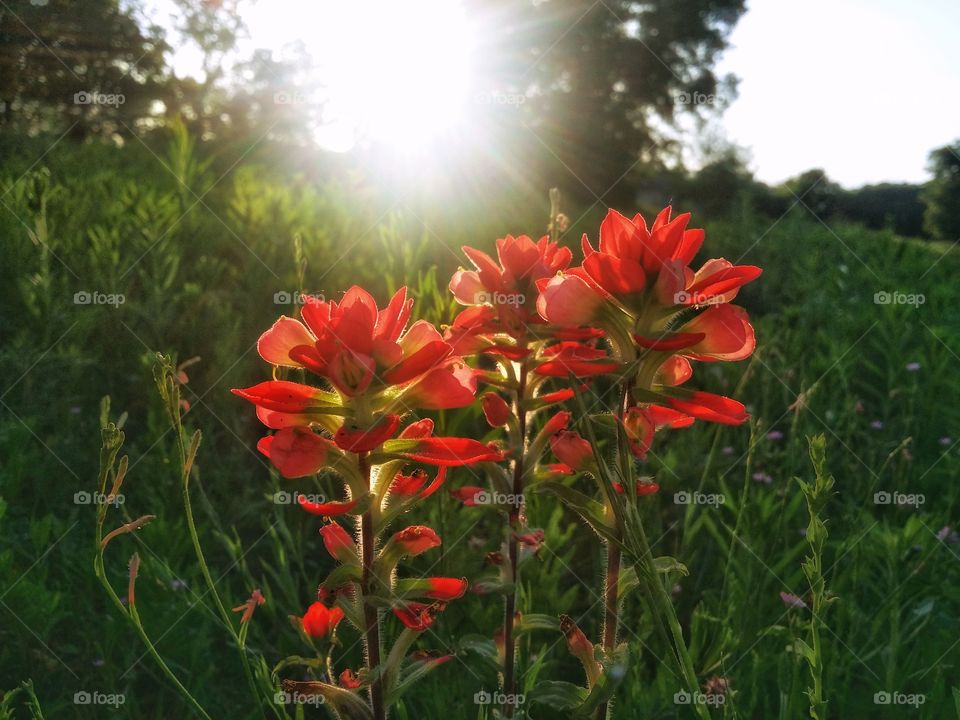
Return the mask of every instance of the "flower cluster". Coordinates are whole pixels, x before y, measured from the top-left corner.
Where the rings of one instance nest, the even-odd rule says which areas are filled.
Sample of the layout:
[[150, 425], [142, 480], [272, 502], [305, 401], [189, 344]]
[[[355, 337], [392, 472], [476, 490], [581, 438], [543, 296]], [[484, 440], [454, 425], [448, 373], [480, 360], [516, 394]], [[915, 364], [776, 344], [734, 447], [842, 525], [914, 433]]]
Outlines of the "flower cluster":
[[[381, 665], [380, 610], [387, 606], [412, 635], [426, 630], [446, 603], [464, 595], [465, 579], [437, 577], [399, 581], [395, 576], [398, 562], [441, 545], [441, 538], [429, 527], [412, 525], [383, 539], [390, 522], [440, 489], [449, 467], [503, 460], [500, 449], [469, 438], [435, 437], [431, 418], [405, 422], [415, 411], [457, 408], [474, 402], [477, 376], [433, 325], [421, 320], [408, 325], [413, 302], [402, 287], [382, 310], [365, 290], [353, 286], [338, 303], [308, 297], [300, 320], [283, 316], [258, 339], [260, 357], [276, 367], [306, 374], [313, 384], [277, 379], [233, 391], [256, 406], [258, 419], [276, 432], [263, 438], [257, 446], [285, 479], [304, 478], [326, 469], [343, 479], [344, 498], [319, 503], [298, 495], [298, 502], [305, 512], [325, 518], [349, 517], [353, 520], [355, 536], [334, 520], [320, 527], [323, 545], [340, 566], [320, 586], [317, 599], [299, 621], [305, 637], [331, 645], [336, 627], [344, 617], [364, 634], [370, 670]], [[334, 705], [345, 702], [341, 689], [355, 690], [369, 683], [374, 711], [381, 715], [390, 680], [395, 681], [403, 656], [390, 653], [388, 666], [375, 673], [344, 671], [337, 682], [333, 677], [313, 688]], [[434, 477], [423, 466], [435, 468]]]
[[[695, 270], [690, 266], [704, 239], [704, 230], [688, 228], [689, 213], [672, 218], [669, 206], [649, 225], [639, 213], [632, 220], [611, 209], [601, 225], [597, 250], [584, 234], [581, 265], [572, 267], [573, 253], [552, 238], [506, 237], [496, 241], [497, 259], [473, 247], [462, 248], [474, 267], [455, 272], [448, 287], [463, 309], [442, 332], [426, 321], [410, 322], [413, 301], [402, 287], [382, 310], [365, 290], [353, 286], [338, 303], [307, 297], [299, 319], [282, 316], [258, 341], [259, 355], [274, 367], [274, 379], [234, 392], [256, 406], [258, 419], [272, 432], [257, 445], [285, 479], [308, 478], [324, 471], [342, 479], [343, 497], [318, 502], [298, 497], [304, 511], [325, 519], [319, 530], [325, 549], [339, 565], [320, 585], [317, 599], [298, 622], [306, 639], [327, 649], [325, 678], [300, 684], [323, 696], [338, 710], [356, 708], [359, 688], [370, 691], [361, 715], [382, 719], [404, 663], [438, 665], [450, 656], [405, 655], [416, 637], [430, 628], [447, 604], [461, 597], [471, 583], [458, 577], [397, 578], [398, 563], [441, 546], [439, 534], [422, 524], [388, 532], [392, 521], [442, 488], [449, 467], [472, 465], [488, 486], [466, 485], [450, 491], [468, 507], [494, 509], [505, 519], [499, 547], [486, 553], [487, 574], [472, 579], [474, 591], [504, 595], [503, 626], [492, 634], [499, 649], [504, 697], [515, 695], [517, 635], [525, 626], [516, 595], [522, 561], [537, 554], [546, 541], [544, 530], [528, 526], [524, 492], [551, 493], [585, 519], [608, 543], [602, 652], [566, 615], [555, 626], [584, 667], [589, 691], [607, 676], [603, 692], [612, 693], [623, 672], [615, 671], [620, 553], [626, 531], [617, 507], [660, 490], [653, 478], [636, 478], [635, 462], [646, 458], [658, 429], [686, 427], [699, 420], [737, 426], [749, 417], [737, 400], [686, 387], [696, 363], [743, 360], [755, 349], [754, 332], [745, 310], [732, 304], [742, 286], [759, 276], [761, 269], [713, 258]], [[481, 412], [500, 444], [463, 437], [435, 436], [433, 420], [416, 418], [415, 411], [463, 408], [476, 402], [479, 385]], [[335, 674], [330, 656], [337, 626], [344, 618], [364, 636], [367, 668]], [[613, 384], [620, 398], [603, 419], [581, 409], [577, 416], [557, 408], [593, 383]], [[616, 429], [618, 466], [611, 473], [592, 427]], [[390, 609], [403, 628], [384, 661], [380, 627], [384, 610]], [[601, 503], [572, 487], [581, 473], [599, 480]], [[638, 575], [660, 584], [652, 567]], [[648, 549], [632, 559], [639, 565], [647, 561]], [[589, 441], [572, 428], [590, 428]], [[543, 462], [549, 450], [559, 462]]]
[[748, 418], [744, 405], [731, 398], [682, 387], [693, 375], [693, 362], [737, 361], [747, 358], [755, 348], [754, 332], [745, 309], [732, 304], [742, 286], [761, 275], [759, 267], [731, 264], [725, 259], [711, 259], [695, 271], [689, 266], [704, 240], [703, 229], [688, 229], [689, 213], [672, 218], [669, 206], [649, 225], [639, 213], [632, 220], [611, 209], [600, 227], [598, 250], [583, 235], [583, 264], [541, 282], [537, 308], [544, 319], [562, 327], [598, 326], [605, 331], [617, 367], [609, 370], [622, 376], [626, 397], [620, 416], [635, 456], [645, 458], [657, 429], [664, 427], [679, 428], [692, 424], [696, 419], [731, 425], [741, 424]]

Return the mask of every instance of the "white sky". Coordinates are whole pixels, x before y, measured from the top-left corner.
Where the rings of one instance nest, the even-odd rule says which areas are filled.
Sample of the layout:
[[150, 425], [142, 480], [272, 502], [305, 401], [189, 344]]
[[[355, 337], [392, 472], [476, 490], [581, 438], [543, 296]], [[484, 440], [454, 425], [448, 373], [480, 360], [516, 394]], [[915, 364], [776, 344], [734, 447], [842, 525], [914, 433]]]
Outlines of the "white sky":
[[[739, 97], [727, 107], [720, 123], [731, 140], [751, 151], [751, 167], [760, 179], [774, 184], [813, 167], [823, 167], [830, 178], [848, 187], [886, 181], [922, 182], [928, 178], [925, 168], [929, 151], [960, 137], [960, 0], [748, 0], [748, 9], [730, 36], [732, 45], [717, 67], [721, 74], [732, 73], [740, 78]], [[260, 0], [252, 5], [244, 3], [250, 36], [242, 45], [243, 53], [255, 47], [277, 49], [300, 37], [315, 49], [331, 46], [323, 31], [338, 33], [337, 25], [357, 25], [356, 18], [343, 10], [353, 0]], [[196, 60], [189, 49], [182, 49], [173, 62], [182, 72]], [[343, 36], [356, 41], [359, 54], [364, 52], [364, 41], [356, 27], [343, 27]], [[334, 56], [349, 64], [351, 54], [341, 50]], [[165, 0], [154, 0], [162, 8]]]
[[925, 170], [928, 151], [960, 138], [960, 0], [749, 0], [748, 10], [732, 33], [732, 45], [718, 69], [740, 76], [739, 98], [727, 108], [723, 121], [730, 139], [752, 150], [752, 168], [763, 181], [778, 182], [812, 167], [823, 167], [829, 177], [848, 187], [884, 181], [923, 181], [929, 178]]

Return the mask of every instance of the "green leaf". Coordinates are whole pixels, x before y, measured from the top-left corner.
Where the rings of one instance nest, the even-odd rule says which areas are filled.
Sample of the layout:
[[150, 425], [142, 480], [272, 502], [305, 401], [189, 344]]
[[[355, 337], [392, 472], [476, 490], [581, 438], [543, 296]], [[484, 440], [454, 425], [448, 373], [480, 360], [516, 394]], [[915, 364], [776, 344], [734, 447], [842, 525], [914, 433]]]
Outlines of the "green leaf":
[[793, 640], [791, 649], [795, 652], [803, 657], [813, 666], [816, 664], [816, 656], [812, 648], [803, 640], [799, 638]]
[[547, 681], [540, 683], [529, 692], [526, 698], [527, 704], [544, 704], [558, 710], [573, 710], [581, 706], [589, 696], [587, 689], [568, 682], [558, 681]]
[[373, 714], [365, 699], [351, 691], [332, 685], [317, 681], [300, 682], [285, 680], [282, 684], [282, 689], [275, 698], [279, 705], [294, 702], [301, 697], [305, 699], [311, 696], [319, 696], [336, 711], [337, 715], [343, 720], [373, 720]]
[[323, 587], [329, 590], [333, 590], [351, 582], [360, 582], [362, 579], [362, 569], [357, 565], [340, 565], [331, 572], [322, 583]]
[[483, 636], [476, 634], [468, 634], [461, 638], [457, 644], [457, 649], [456, 654], [459, 656], [467, 653], [471, 653], [475, 654], [483, 660], [492, 670], [496, 671], [500, 669], [499, 655], [497, 647], [492, 638]]
[[653, 559], [653, 565], [656, 572], [665, 574], [673, 572], [677, 572], [684, 576], [688, 576], [689, 572], [686, 566], [675, 558], [668, 556], [661, 556]]
[[559, 632], [559, 619], [553, 616], [544, 614], [524, 614], [514, 633], [518, 637], [523, 634], [537, 631]]
[[407, 691], [418, 681], [444, 663], [439, 661], [431, 657], [430, 659], [415, 661], [407, 665], [406, 670], [400, 680], [387, 696], [387, 707], [393, 706], [402, 696]]
[[578, 514], [602, 537], [622, 548], [622, 543], [615, 533], [615, 529], [607, 523], [603, 518], [604, 509], [602, 504], [586, 495], [557, 481], [544, 481], [537, 484], [534, 488], [536, 492], [555, 495], [566, 505]]

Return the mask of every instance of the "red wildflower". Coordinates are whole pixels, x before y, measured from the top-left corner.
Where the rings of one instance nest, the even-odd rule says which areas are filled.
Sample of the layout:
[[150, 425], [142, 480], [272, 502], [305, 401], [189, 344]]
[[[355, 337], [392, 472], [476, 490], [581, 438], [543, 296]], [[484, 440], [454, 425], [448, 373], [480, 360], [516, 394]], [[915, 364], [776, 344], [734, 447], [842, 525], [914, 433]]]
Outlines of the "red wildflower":
[[[648, 482], [640, 480], [636, 482], [635, 490], [637, 497], [642, 497], [654, 494], [659, 492], [660, 488], [659, 484], [652, 482]], [[614, 490], [618, 493], [623, 494], [624, 492], [624, 488], [620, 482], [613, 483]]]
[[339, 683], [341, 687], [351, 690], [361, 688], [361, 683], [359, 679], [349, 667], [341, 673], [339, 677]]
[[551, 438], [551, 448], [556, 456], [565, 467], [577, 471], [583, 469], [593, 454], [591, 444], [574, 431], [562, 431]]
[[389, 490], [392, 495], [408, 498], [416, 496], [420, 499], [428, 497], [434, 493], [444, 483], [447, 467], [440, 467], [436, 477], [430, 484], [424, 487], [430, 478], [428, 473], [421, 469], [416, 469], [409, 475], [397, 474], [391, 484]]
[[434, 530], [426, 526], [419, 525], [408, 527], [394, 534], [392, 542], [401, 547], [405, 555], [415, 556], [441, 545], [441, 539]]
[[491, 392], [483, 394], [482, 401], [482, 407], [486, 420], [491, 427], [499, 427], [507, 424], [511, 414], [510, 406], [498, 394]]
[[555, 414], [545, 423], [543, 432], [552, 435], [557, 433], [564, 429], [568, 426], [571, 417], [571, 413], [566, 411], [562, 411]]
[[[472, 401], [471, 377], [463, 373], [452, 354], [452, 348], [432, 325], [420, 320], [405, 331], [413, 301], [407, 298], [406, 288], [401, 288], [393, 297], [386, 308], [380, 310], [370, 294], [355, 285], [347, 291], [339, 303], [308, 297], [302, 311], [303, 322], [282, 316], [259, 340], [258, 349], [262, 357], [272, 364], [306, 369], [328, 378], [343, 396], [350, 397], [386, 385], [417, 389], [405, 399], [407, 405], [438, 409], [464, 406]], [[442, 386], [447, 390], [441, 394], [432, 389]], [[281, 408], [267, 408], [289, 413]]]
[[671, 408], [689, 416], [711, 422], [730, 425], [739, 425], [745, 422], [749, 417], [743, 405], [736, 400], [715, 394], [699, 391], [693, 391], [688, 394], [680, 397], [668, 397], [667, 401]]
[[308, 501], [302, 494], [297, 497], [298, 503], [303, 509], [312, 514], [325, 517], [334, 516], [350, 513], [358, 504], [360, 500], [338, 501], [319, 503]]
[[541, 282], [539, 286], [540, 294], [537, 303], [537, 310], [544, 319], [553, 324], [563, 327], [576, 327], [590, 324], [596, 321], [603, 306], [604, 298], [589, 285], [578, 275], [568, 273]]
[[509, 236], [497, 240], [496, 244], [499, 263], [484, 252], [466, 246], [462, 249], [474, 265], [475, 270], [460, 270], [454, 274], [449, 286], [458, 302], [471, 306], [490, 306], [494, 312], [498, 329], [516, 337], [525, 333], [527, 325], [542, 322], [535, 309], [538, 281], [552, 276], [569, 265], [572, 258], [571, 251], [552, 242], [545, 236], [535, 243], [527, 236]]
[[436, 600], [445, 601], [449, 601], [463, 596], [466, 591], [468, 585], [466, 580], [462, 578], [433, 577], [425, 579], [429, 585], [429, 589], [423, 596]]
[[272, 436], [263, 437], [257, 444], [258, 450], [266, 456], [285, 478], [292, 479], [314, 474], [326, 465], [328, 456], [333, 447], [331, 442], [306, 428], [295, 427], [281, 430]]
[[483, 462], [501, 462], [504, 458], [502, 451], [491, 445], [486, 445], [473, 439], [449, 437], [427, 437], [414, 440], [403, 439], [392, 441], [385, 450], [398, 453], [409, 460], [435, 466], [460, 466]]
[[357, 453], [368, 452], [374, 449], [393, 436], [400, 422], [400, 416], [393, 414], [385, 414], [368, 429], [359, 428], [352, 423], [346, 423], [335, 433], [334, 442], [342, 449]]
[[533, 368], [536, 374], [551, 377], [567, 377], [572, 374], [578, 377], [585, 377], [613, 372], [620, 367], [618, 363], [612, 360], [605, 351], [587, 344], [571, 341], [565, 341], [544, 349], [543, 355], [550, 358]]
[[391, 608], [394, 614], [406, 627], [418, 632], [422, 632], [429, 628], [433, 623], [437, 614], [443, 610], [446, 606], [441, 602], [429, 604], [413, 601]]
[[485, 488], [477, 486], [465, 486], [449, 491], [451, 495], [462, 502], [466, 507], [473, 507], [482, 504], [477, 500], [477, 496], [482, 493], [487, 493]]
[[324, 545], [328, 552], [334, 559], [344, 563], [357, 563], [357, 548], [351, 536], [339, 524], [332, 522], [321, 527], [319, 531], [322, 537]]
[[320, 602], [313, 602], [301, 620], [304, 631], [309, 637], [316, 639], [323, 638], [333, 631], [344, 616], [343, 610], [338, 607], [329, 608]]
[[240, 620], [241, 624], [248, 622], [253, 616], [256, 607], [264, 605], [266, 601], [259, 588], [256, 588], [251, 594], [250, 598], [243, 604], [232, 609], [233, 612], [243, 612]]

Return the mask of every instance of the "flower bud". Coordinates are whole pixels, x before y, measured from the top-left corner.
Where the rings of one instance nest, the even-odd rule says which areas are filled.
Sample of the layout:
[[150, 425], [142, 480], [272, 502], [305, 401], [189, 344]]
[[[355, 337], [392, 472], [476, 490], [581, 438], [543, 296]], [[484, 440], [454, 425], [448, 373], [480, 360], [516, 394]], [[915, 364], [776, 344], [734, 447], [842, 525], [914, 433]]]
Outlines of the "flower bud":
[[544, 432], [552, 435], [564, 429], [568, 426], [572, 414], [566, 411], [562, 411], [557, 413], [546, 422], [544, 428]]
[[303, 630], [308, 636], [314, 639], [320, 639], [333, 632], [336, 626], [344, 616], [343, 610], [337, 607], [329, 608], [320, 602], [313, 602], [302, 619]]
[[349, 534], [338, 523], [332, 522], [320, 528], [320, 533], [323, 539], [324, 545], [331, 557], [345, 564], [358, 564], [358, 557], [355, 543]]
[[401, 548], [404, 555], [415, 556], [441, 545], [441, 539], [434, 530], [426, 526], [419, 525], [405, 528], [394, 535], [391, 542]]
[[500, 427], [506, 425], [510, 417], [511, 411], [510, 406], [497, 393], [489, 392], [482, 397], [482, 406], [485, 417], [491, 427]]
[[466, 580], [462, 578], [433, 577], [426, 579], [430, 588], [425, 594], [426, 597], [436, 600], [447, 601], [459, 598], [466, 592], [467, 586]]
[[592, 448], [589, 442], [584, 439], [576, 431], [561, 431], [551, 439], [551, 448], [555, 456], [565, 465], [575, 470], [582, 470], [592, 455]]

